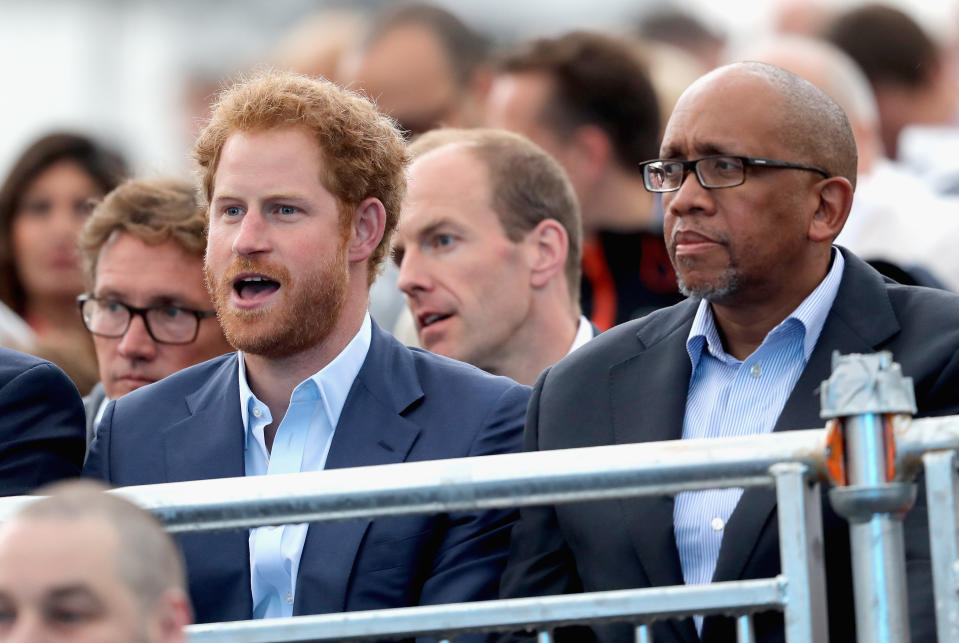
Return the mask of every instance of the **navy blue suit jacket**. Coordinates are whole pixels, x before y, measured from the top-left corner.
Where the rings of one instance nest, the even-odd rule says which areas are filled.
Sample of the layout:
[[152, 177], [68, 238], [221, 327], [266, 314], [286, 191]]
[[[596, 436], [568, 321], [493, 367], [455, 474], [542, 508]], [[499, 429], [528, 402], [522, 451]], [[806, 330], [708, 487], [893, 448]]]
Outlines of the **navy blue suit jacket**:
[[79, 475], [84, 456], [85, 428], [82, 402], [76, 387], [58, 367], [47, 361], [6, 348], [0, 348], [0, 496], [27, 494], [43, 484]]
[[[445, 603], [495, 598], [508, 549], [509, 534], [517, 513], [511, 509], [366, 520], [314, 523], [309, 528], [298, 573], [293, 614], [323, 613]], [[337, 426], [326, 463], [328, 469], [514, 452], [519, 450], [529, 389], [503, 377], [494, 377], [468, 365], [404, 346], [374, 325], [370, 351], [350, 391]], [[117, 486], [244, 476], [244, 434], [240, 410], [236, 353], [196, 365], [110, 403], [103, 416], [85, 470]], [[186, 557], [191, 592], [198, 622], [241, 620], [253, 617], [247, 530], [182, 535], [179, 539]]]

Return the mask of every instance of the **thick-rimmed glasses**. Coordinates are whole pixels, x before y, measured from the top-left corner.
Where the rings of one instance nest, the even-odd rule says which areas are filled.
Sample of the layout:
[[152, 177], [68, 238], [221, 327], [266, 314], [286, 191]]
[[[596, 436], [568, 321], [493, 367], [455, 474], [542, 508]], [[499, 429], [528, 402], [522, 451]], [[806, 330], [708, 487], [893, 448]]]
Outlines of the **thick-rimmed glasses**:
[[77, 299], [84, 325], [92, 334], [105, 337], [116, 338], [122, 337], [128, 330], [133, 316], [140, 316], [144, 321], [148, 333], [155, 342], [167, 344], [188, 344], [194, 341], [198, 335], [200, 320], [217, 315], [214, 310], [197, 310], [169, 305], [156, 306], [141, 308], [108, 298], [98, 298], [88, 295], [80, 295]]
[[710, 189], [733, 187], [743, 184], [746, 176], [745, 167], [752, 166], [780, 169], [792, 169], [810, 171], [821, 174], [825, 178], [830, 178], [829, 172], [819, 167], [777, 160], [741, 156], [721, 155], [713, 155], [691, 160], [654, 159], [641, 163], [645, 188], [652, 192], [666, 192], [675, 191], [680, 188], [687, 173], [692, 170], [702, 187]]

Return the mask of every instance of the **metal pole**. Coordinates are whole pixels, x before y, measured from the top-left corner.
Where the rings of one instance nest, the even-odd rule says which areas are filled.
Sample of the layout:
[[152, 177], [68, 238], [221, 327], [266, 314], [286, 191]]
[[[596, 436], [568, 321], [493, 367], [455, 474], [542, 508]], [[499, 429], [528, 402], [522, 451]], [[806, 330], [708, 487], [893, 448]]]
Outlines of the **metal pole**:
[[[660, 495], [696, 489], [766, 486], [772, 482], [767, 468], [776, 462], [799, 461], [824, 472], [825, 431], [816, 429], [771, 435], [603, 446], [563, 450], [496, 455], [263, 476], [212, 479], [127, 487], [112, 491], [152, 511], [173, 532], [181, 532], [363, 518], [549, 504], [621, 497]], [[0, 499], [0, 522], [12, 511], [37, 498]]]
[[911, 506], [916, 486], [890, 480], [893, 432], [886, 427], [887, 414], [916, 412], [911, 378], [904, 377], [889, 353], [833, 356], [833, 372], [822, 388], [822, 417], [840, 418], [843, 437], [845, 476], [841, 486], [830, 490], [830, 499], [837, 512], [849, 521], [857, 636], [859, 643], [905, 643], [910, 641], [902, 516]]
[[786, 639], [789, 643], [824, 642], [828, 640], [821, 503], [819, 484], [808, 480], [808, 467], [794, 463], [780, 463], [769, 469], [776, 479], [777, 504], [782, 572], [786, 578], [786, 597], [784, 613]]
[[936, 611], [937, 637], [939, 641], [959, 641], [959, 581], [956, 574], [956, 564], [959, 559], [959, 491], [957, 485], [955, 451], [928, 452], [924, 457], [931, 553], [931, 561]]
[[[859, 641], [873, 643], [898, 643], [910, 641], [906, 582], [904, 537], [901, 517], [888, 513], [875, 513], [863, 521], [852, 519], [850, 526], [854, 588], [856, 599], [857, 635]], [[875, 414], [866, 414], [845, 419], [848, 478], [850, 486], [878, 487], [885, 484], [885, 452], [883, 436], [883, 416]]]
[[643, 624], [636, 627], [635, 634], [635, 643], [653, 643], [653, 636], [649, 626], [645, 624]]
[[497, 600], [288, 617], [235, 622], [192, 625], [186, 629], [191, 643], [274, 643], [278, 641], [321, 641], [397, 639], [419, 637], [453, 638], [464, 633], [534, 631], [542, 638], [550, 629], [567, 625], [649, 621], [653, 619], [683, 617], [696, 613], [711, 614], [734, 614], [783, 609], [785, 601], [784, 578], [720, 582], [705, 585], [661, 587], [527, 598]]
[[755, 643], [755, 634], [752, 622], [752, 616], [748, 614], [745, 614], [738, 617], [737, 622], [737, 643]]

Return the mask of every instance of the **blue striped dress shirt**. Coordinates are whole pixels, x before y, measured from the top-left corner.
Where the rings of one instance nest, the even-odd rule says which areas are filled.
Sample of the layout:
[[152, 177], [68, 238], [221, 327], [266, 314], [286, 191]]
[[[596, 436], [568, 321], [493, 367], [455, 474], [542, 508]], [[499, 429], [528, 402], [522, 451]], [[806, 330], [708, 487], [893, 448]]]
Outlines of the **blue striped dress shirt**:
[[[692, 367], [682, 434], [683, 439], [731, 437], [771, 432], [818, 339], [839, 287], [844, 265], [842, 254], [833, 248], [832, 265], [826, 277], [795, 311], [768, 333], [759, 347], [742, 362], [724, 351], [709, 302], [701, 301], [686, 343]], [[685, 584], [708, 584], [713, 576], [726, 524], [743, 492], [742, 487], [681, 493], [676, 496], [673, 515], [675, 536]], [[696, 616], [696, 628], [701, 631], [702, 617]]]

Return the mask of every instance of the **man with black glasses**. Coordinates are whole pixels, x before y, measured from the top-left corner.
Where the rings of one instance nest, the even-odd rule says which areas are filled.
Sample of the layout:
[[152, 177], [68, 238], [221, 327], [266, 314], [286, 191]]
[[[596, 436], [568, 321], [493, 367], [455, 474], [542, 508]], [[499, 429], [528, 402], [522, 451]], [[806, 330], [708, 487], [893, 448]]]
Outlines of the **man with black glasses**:
[[189, 183], [172, 180], [137, 180], [124, 183], [108, 194], [84, 226], [80, 239], [89, 294], [81, 295], [79, 304], [84, 323], [93, 335], [101, 381], [85, 399], [88, 446], [94, 436], [96, 424], [108, 401], [180, 370], [231, 350], [218, 324], [203, 279], [203, 258], [206, 242], [206, 211], [196, 203], [195, 190]]
[[[959, 412], [959, 297], [945, 292], [902, 286], [884, 279], [853, 254], [832, 244], [848, 218], [856, 177], [857, 150], [843, 110], [822, 91], [792, 73], [758, 62], [723, 67], [699, 79], [682, 95], [669, 121], [658, 159], [642, 163], [646, 188], [663, 194], [665, 240], [686, 302], [611, 329], [542, 375], [530, 403], [525, 439], [528, 450], [667, 440], [745, 436], [820, 426], [818, 387], [830, 374], [831, 354], [890, 351], [915, 383], [919, 415], [944, 415]], [[780, 573], [775, 492], [770, 488], [712, 490], [524, 510], [514, 530], [510, 560], [500, 589], [507, 597], [767, 578]], [[823, 522], [830, 641], [855, 641], [848, 528], [824, 501]], [[923, 489], [905, 523], [912, 640], [935, 639]], [[735, 619], [719, 615], [656, 622], [652, 628], [656, 642], [735, 641]], [[574, 632], [569, 640], [633, 641], [634, 629], [627, 623]], [[783, 641], [782, 614], [766, 612], [755, 615], [756, 641]]]

